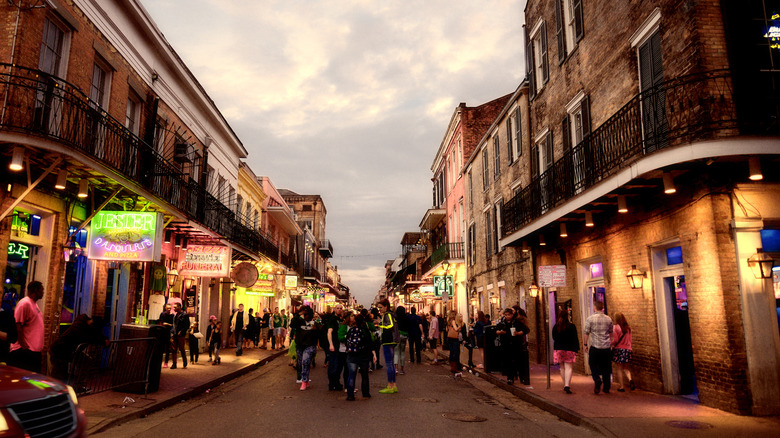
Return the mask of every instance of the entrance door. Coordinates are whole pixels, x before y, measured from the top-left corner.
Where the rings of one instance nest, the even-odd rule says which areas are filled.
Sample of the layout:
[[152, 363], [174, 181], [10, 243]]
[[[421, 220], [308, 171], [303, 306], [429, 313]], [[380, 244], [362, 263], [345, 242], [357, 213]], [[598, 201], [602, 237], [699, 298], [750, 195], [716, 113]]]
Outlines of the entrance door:
[[697, 394], [695, 380], [690, 325], [689, 321], [687, 292], [684, 275], [677, 275], [663, 278], [665, 288], [668, 292], [670, 298], [669, 303], [673, 317], [673, 326], [669, 326], [670, 334], [676, 341], [676, 349], [679, 378], [679, 394]]
[[[593, 305], [594, 301], [600, 301], [604, 303], [604, 313], [608, 314], [607, 292], [605, 286], [603, 266], [600, 258], [597, 257], [592, 259], [578, 262], [578, 279], [580, 291], [580, 307], [581, 319], [583, 326], [586, 319], [595, 312]], [[590, 375], [590, 369], [588, 363], [588, 350], [585, 348], [584, 355], [585, 373]]]
[[106, 296], [104, 308], [104, 315], [107, 323], [103, 331], [103, 335], [113, 340], [115, 339], [115, 333], [118, 338], [118, 330], [116, 326], [116, 318], [119, 296], [119, 276], [120, 270], [115, 268], [108, 269], [106, 292]]

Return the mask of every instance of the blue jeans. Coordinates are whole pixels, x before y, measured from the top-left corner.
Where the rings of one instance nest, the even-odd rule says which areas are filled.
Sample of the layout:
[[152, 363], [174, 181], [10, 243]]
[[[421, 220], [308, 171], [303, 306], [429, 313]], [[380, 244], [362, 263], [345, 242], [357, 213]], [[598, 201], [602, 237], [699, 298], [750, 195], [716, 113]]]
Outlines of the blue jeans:
[[306, 347], [297, 349], [297, 354], [300, 359], [301, 367], [301, 380], [304, 382], [309, 382], [309, 377], [310, 369], [313, 358], [316, 353], [316, 346], [308, 346]]
[[387, 377], [388, 383], [396, 383], [396, 375], [395, 371], [394, 362], [395, 344], [389, 344], [387, 345], [382, 345], [384, 360], [385, 358], [385, 365], [387, 372]]
[[457, 372], [460, 368], [460, 362], [459, 364], [460, 356], [460, 341], [456, 338], [452, 339], [448, 338], [449, 354], [449, 359], [452, 372]]
[[405, 364], [407, 337], [402, 335], [401, 334], [399, 344], [396, 344], [394, 352], [394, 363], [398, 365], [399, 367], [403, 368]]
[[356, 378], [359, 369], [361, 376], [361, 389], [363, 397], [370, 397], [369, 382], [369, 373], [368, 369], [370, 360], [365, 354], [347, 355], [347, 368], [349, 372], [346, 382], [347, 393], [349, 397], [354, 397]]
[[333, 389], [340, 390], [342, 386], [339, 379], [344, 366], [343, 359], [337, 349], [333, 352], [329, 351], [326, 351], [328, 363], [328, 367], [327, 371], [329, 383], [329, 389]]

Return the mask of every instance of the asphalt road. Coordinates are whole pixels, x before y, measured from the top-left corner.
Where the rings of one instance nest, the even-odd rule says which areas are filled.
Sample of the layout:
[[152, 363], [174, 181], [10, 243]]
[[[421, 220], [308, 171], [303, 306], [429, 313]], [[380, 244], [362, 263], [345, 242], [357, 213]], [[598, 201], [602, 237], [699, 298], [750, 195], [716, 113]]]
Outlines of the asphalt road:
[[194, 437], [242, 437], [271, 436], [275, 438], [334, 436], [357, 434], [371, 436], [398, 436], [497, 437], [596, 436], [592, 430], [572, 425], [525, 402], [479, 378], [466, 373], [462, 379], [452, 380], [447, 365], [420, 364], [407, 366], [405, 375], [398, 375], [399, 393], [387, 395], [377, 392], [386, 385], [385, 369], [370, 373], [371, 399], [363, 399], [357, 390], [357, 401], [347, 401], [345, 392], [327, 392], [327, 375], [322, 363], [325, 355], [320, 351], [317, 356], [318, 366], [312, 370], [310, 390], [301, 391], [295, 381], [295, 373], [284, 356], [259, 369], [192, 399], [144, 418], [125, 423], [93, 436], [102, 437], [155, 437], [159, 438]]

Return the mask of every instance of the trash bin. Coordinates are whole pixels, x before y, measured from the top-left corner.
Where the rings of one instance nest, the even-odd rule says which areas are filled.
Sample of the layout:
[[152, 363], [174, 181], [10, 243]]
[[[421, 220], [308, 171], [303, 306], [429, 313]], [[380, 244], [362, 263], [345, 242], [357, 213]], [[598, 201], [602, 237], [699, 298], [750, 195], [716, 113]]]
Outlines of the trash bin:
[[[121, 374], [134, 373], [148, 373], [148, 383], [133, 383], [115, 388], [121, 391], [141, 394], [155, 392], [159, 390], [162, 360], [165, 343], [169, 341], [170, 330], [166, 327], [158, 325], [122, 324], [119, 339], [153, 338], [156, 340], [143, 345], [147, 348], [134, 349], [124, 348], [117, 351], [118, 358], [124, 363], [131, 364], [139, 369], [121, 371]], [[143, 355], [149, 361], [143, 361], [143, 365], [139, 366], [138, 358]], [[148, 370], [141, 367], [148, 366]]]
[[496, 346], [496, 340], [498, 335], [496, 333], [497, 329], [496, 325], [485, 326], [484, 333], [484, 368], [486, 372], [492, 372], [501, 371], [501, 364], [500, 347]]

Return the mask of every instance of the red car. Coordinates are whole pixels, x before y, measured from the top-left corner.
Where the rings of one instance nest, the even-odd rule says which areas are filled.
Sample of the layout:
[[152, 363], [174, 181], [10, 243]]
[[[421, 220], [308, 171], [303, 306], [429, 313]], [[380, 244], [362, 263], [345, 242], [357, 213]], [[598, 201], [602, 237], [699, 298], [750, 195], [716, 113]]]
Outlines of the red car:
[[9, 366], [0, 365], [0, 438], [13, 437], [86, 437], [87, 420], [83, 410], [79, 408], [75, 391], [69, 386], [56, 379]]

